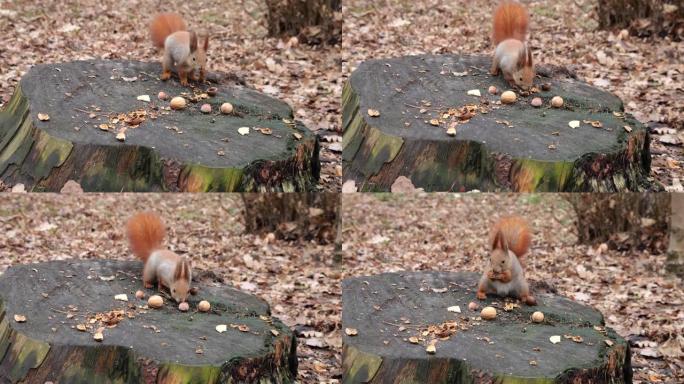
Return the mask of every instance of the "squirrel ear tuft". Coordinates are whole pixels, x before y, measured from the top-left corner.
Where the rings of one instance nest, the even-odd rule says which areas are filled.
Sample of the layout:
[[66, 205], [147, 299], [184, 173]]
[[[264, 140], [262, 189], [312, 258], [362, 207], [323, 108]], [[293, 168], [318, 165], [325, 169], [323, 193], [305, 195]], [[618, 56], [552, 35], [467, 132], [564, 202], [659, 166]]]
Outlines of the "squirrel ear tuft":
[[190, 32], [190, 50], [191, 52], [195, 52], [197, 50], [198, 44], [197, 34], [194, 32]]
[[532, 66], [533, 64], [532, 58], [532, 54], [531, 49], [527, 46], [526, 45], [527, 55], [527, 66]]
[[209, 39], [209, 37], [207, 34], [204, 39], [204, 43], [203, 46], [205, 53], [208, 49]]
[[494, 250], [499, 249], [503, 249], [503, 239], [501, 231], [497, 231], [494, 237], [492, 245], [492, 249]]

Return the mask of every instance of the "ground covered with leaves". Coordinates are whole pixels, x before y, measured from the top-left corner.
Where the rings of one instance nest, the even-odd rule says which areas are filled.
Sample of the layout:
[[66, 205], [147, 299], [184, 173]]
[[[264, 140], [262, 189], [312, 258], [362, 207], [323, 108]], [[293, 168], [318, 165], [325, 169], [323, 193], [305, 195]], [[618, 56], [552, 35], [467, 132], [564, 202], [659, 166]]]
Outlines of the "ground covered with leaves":
[[342, 80], [340, 76], [340, 46], [308, 45], [299, 42], [297, 38], [267, 38], [265, 1], [243, 0], [235, 2], [169, 1], [161, 3], [150, 1], [134, 1], [124, 4], [91, 0], [60, 2], [37, 0], [32, 1], [0, 2], [0, 29], [5, 32], [0, 38], [0, 108], [9, 100], [20, 79], [33, 65], [99, 58], [150, 61], [160, 60], [161, 54], [154, 49], [149, 37], [148, 26], [152, 16], [159, 12], [179, 12], [186, 20], [189, 28], [207, 30], [211, 37], [208, 58], [209, 70], [231, 74], [251, 87], [289, 103], [295, 112], [295, 117], [321, 136], [322, 147], [321, 158], [322, 165], [321, 188], [325, 190], [339, 190], [341, 183], [340, 103]]
[[344, 277], [371, 275], [383, 272], [433, 270], [482, 272], [487, 259], [489, 229], [492, 222], [505, 215], [516, 214], [527, 218], [534, 231], [531, 251], [525, 259], [527, 277], [533, 283], [546, 282], [557, 289], [560, 294], [596, 308], [604, 314], [606, 325], [613, 328], [631, 343], [635, 382], [682, 382], [684, 375], [684, 291], [680, 281], [665, 274], [666, 256], [644, 252], [611, 250], [606, 244], [591, 246], [577, 244], [577, 231], [574, 224], [575, 214], [571, 205], [558, 194], [517, 195], [511, 194], [345, 194], [343, 201]]
[[[623, 100], [626, 110], [648, 126], [652, 134], [652, 177], [668, 189], [681, 191], [684, 180], [684, 155], [682, 149], [684, 138], [684, 42], [674, 42], [667, 38], [641, 38], [632, 36], [625, 30], [604, 31], [598, 29], [597, 4], [596, 0], [580, 0], [569, 2], [543, 0], [533, 2], [525, 1], [531, 12], [530, 41], [536, 62], [543, 65], [552, 64], [566, 67], [591, 84], [614, 93]], [[428, 53], [439, 54], [453, 53], [491, 55], [493, 50], [490, 41], [492, 12], [498, 0], [471, 1], [423, 0], [418, 2], [405, 0], [350, 0], [343, 3], [344, 26], [342, 71], [345, 78], [363, 61], [375, 58], [384, 58]]]
[[339, 331], [340, 313], [340, 271], [333, 261], [333, 246], [321, 246], [313, 243], [280, 241], [269, 235], [259, 236], [244, 233], [243, 203], [239, 194], [97, 194], [77, 195], [33, 194], [27, 195], [5, 194], [0, 197], [0, 274], [13, 264], [69, 259], [134, 259], [125, 240], [124, 227], [127, 219], [136, 211], [152, 209], [162, 216], [168, 229], [167, 245], [176, 252], [191, 257], [196, 274], [206, 271], [213, 271], [226, 282], [244, 291], [261, 297], [270, 304], [272, 313], [295, 331], [298, 337], [299, 377], [300, 383], [320, 383], [333, 382], [339, 373], [341, 338]]

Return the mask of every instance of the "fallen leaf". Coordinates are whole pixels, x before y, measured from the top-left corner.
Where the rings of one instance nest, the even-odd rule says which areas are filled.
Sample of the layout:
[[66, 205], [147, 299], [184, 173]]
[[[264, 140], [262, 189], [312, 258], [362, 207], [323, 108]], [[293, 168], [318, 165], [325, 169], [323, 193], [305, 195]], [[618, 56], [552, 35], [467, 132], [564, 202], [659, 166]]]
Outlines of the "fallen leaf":
[[124, 301], [128, 301], [127, 295], [125, 294], [118, 294], [116, 295], [115, 296], [115, 300]]
[[467, 95], [475, 96], [480, 97], [481, 95], [479, 89], [475, 89], [467, 91]]
[[14, 320], [18, 323], [23, 323], [27, 321], [27, 319], [25, 315], [17, 314], [14, 315]]
[[368, 109], [367, 114], [372, 117], [376, 117], [380, 116], [380, 111], [379, 111], [375, 109]]
[[215, 328], [218, 333], [222, 333], [227, 331], [227, 325], [223, 324], [219, 324], [221, 325], [217, 325]]
[[250, 128], [248, 127], [241, 127], [239, 128], [238, 129], [238, 133], [241, 135], [245, 135], [249, 134], [250, 130]]
[[551, 343], [556, 344], [561, 342], [561, 336], [557, 335], [553, 335], [555, 336], [551, 336], [549, 340], [550, 340]]
[[573, 120], [569, 122], [569, 126], [574, 129], [579, 127], [580, 125], [580, 121], [578, 120]]
[[451, 306], [447, 308], [447, 311], [457, 313], [461, 313], [460, 307], [458, 306]]
[[145, 94], [146, 95], [143, 95], [137, 96], [137, 100], [146, 102], [150, 102], [150, 96]]
[[358, 333], [357, 329], [353, 328], [345, 328], [345, 334], [349, 336], [356, 336]]
[[48, 121], [50, 118], [48, 114], [42, 113], [38, 113], [38, 119], [41, 121]]

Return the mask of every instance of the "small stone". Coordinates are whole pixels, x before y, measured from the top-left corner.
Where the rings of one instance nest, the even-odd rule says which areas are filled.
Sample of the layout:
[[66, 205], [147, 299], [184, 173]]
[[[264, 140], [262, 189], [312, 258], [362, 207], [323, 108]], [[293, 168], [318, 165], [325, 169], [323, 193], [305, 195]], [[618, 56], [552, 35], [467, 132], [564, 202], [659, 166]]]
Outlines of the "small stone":
[[551, 84], [549, 83], [544, 83], [543, 85], [542, 83], [541, 89], [544, 91], [550, 91], [551, 89]]
[[474, 311], [478, 309], [479, 308], [479, 304], [475, 302], [471, 302], [468, 304], [468, 308], [470, 311]]
[[218, 88], [216, 87], [209, 87], [206, 92], [209, 96], [213, 97], [217, 95], [218, 93]]
[[490, 86], [488, 89], [488, 93], [492, 95], [496, 95], [498, 92], [498, 90], [496, 86]]
[[135, 295], [137, 299], [143, 299], [145, 297], [145, 293], [141, 290], [137, 290]]
[[164, 101], [169, 99], [169, 97], [165, 92], [161, 91], [158, 94], [158, 99], [163, 100], [165, 100]]

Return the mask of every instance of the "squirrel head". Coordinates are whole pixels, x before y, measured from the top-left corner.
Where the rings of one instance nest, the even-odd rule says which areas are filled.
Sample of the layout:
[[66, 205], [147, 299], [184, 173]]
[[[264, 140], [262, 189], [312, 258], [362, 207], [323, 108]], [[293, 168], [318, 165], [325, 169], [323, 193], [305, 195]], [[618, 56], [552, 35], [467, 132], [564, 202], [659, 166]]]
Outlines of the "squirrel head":
[[207, 60], [207, 53], [209, 41], [209, 35], [203, 32], [199, 34], [192, 32], [190, 34], [190, 49], [191, 53], [188, 59], [190, 64], [193, 68], [200, 69], [205, 69]]
[[512, 263], [507, 244], [501, 231], [498, 231], [495, 235], [493, 240], [491, 253], [490, 254], [490, 266], [493, 272], [497, 274], [507, 271], [512, 269]]
[[171, 295], [177, 303], [186, 302], [191, 289], [191, 265], [190, 260], [186, 257], [182, 257], [176, 265], [174, 273], [174, 278], [169, 288]]
[[516, 70], [513, 74], [513, 78], [515, 83], [520, 87], [528, 91], [533, 85], [533, 81], [536, 74], [535, 73], [531, 49], [529, 49], [528, 45], [525, 43], [520, 53], [518, 63]]

